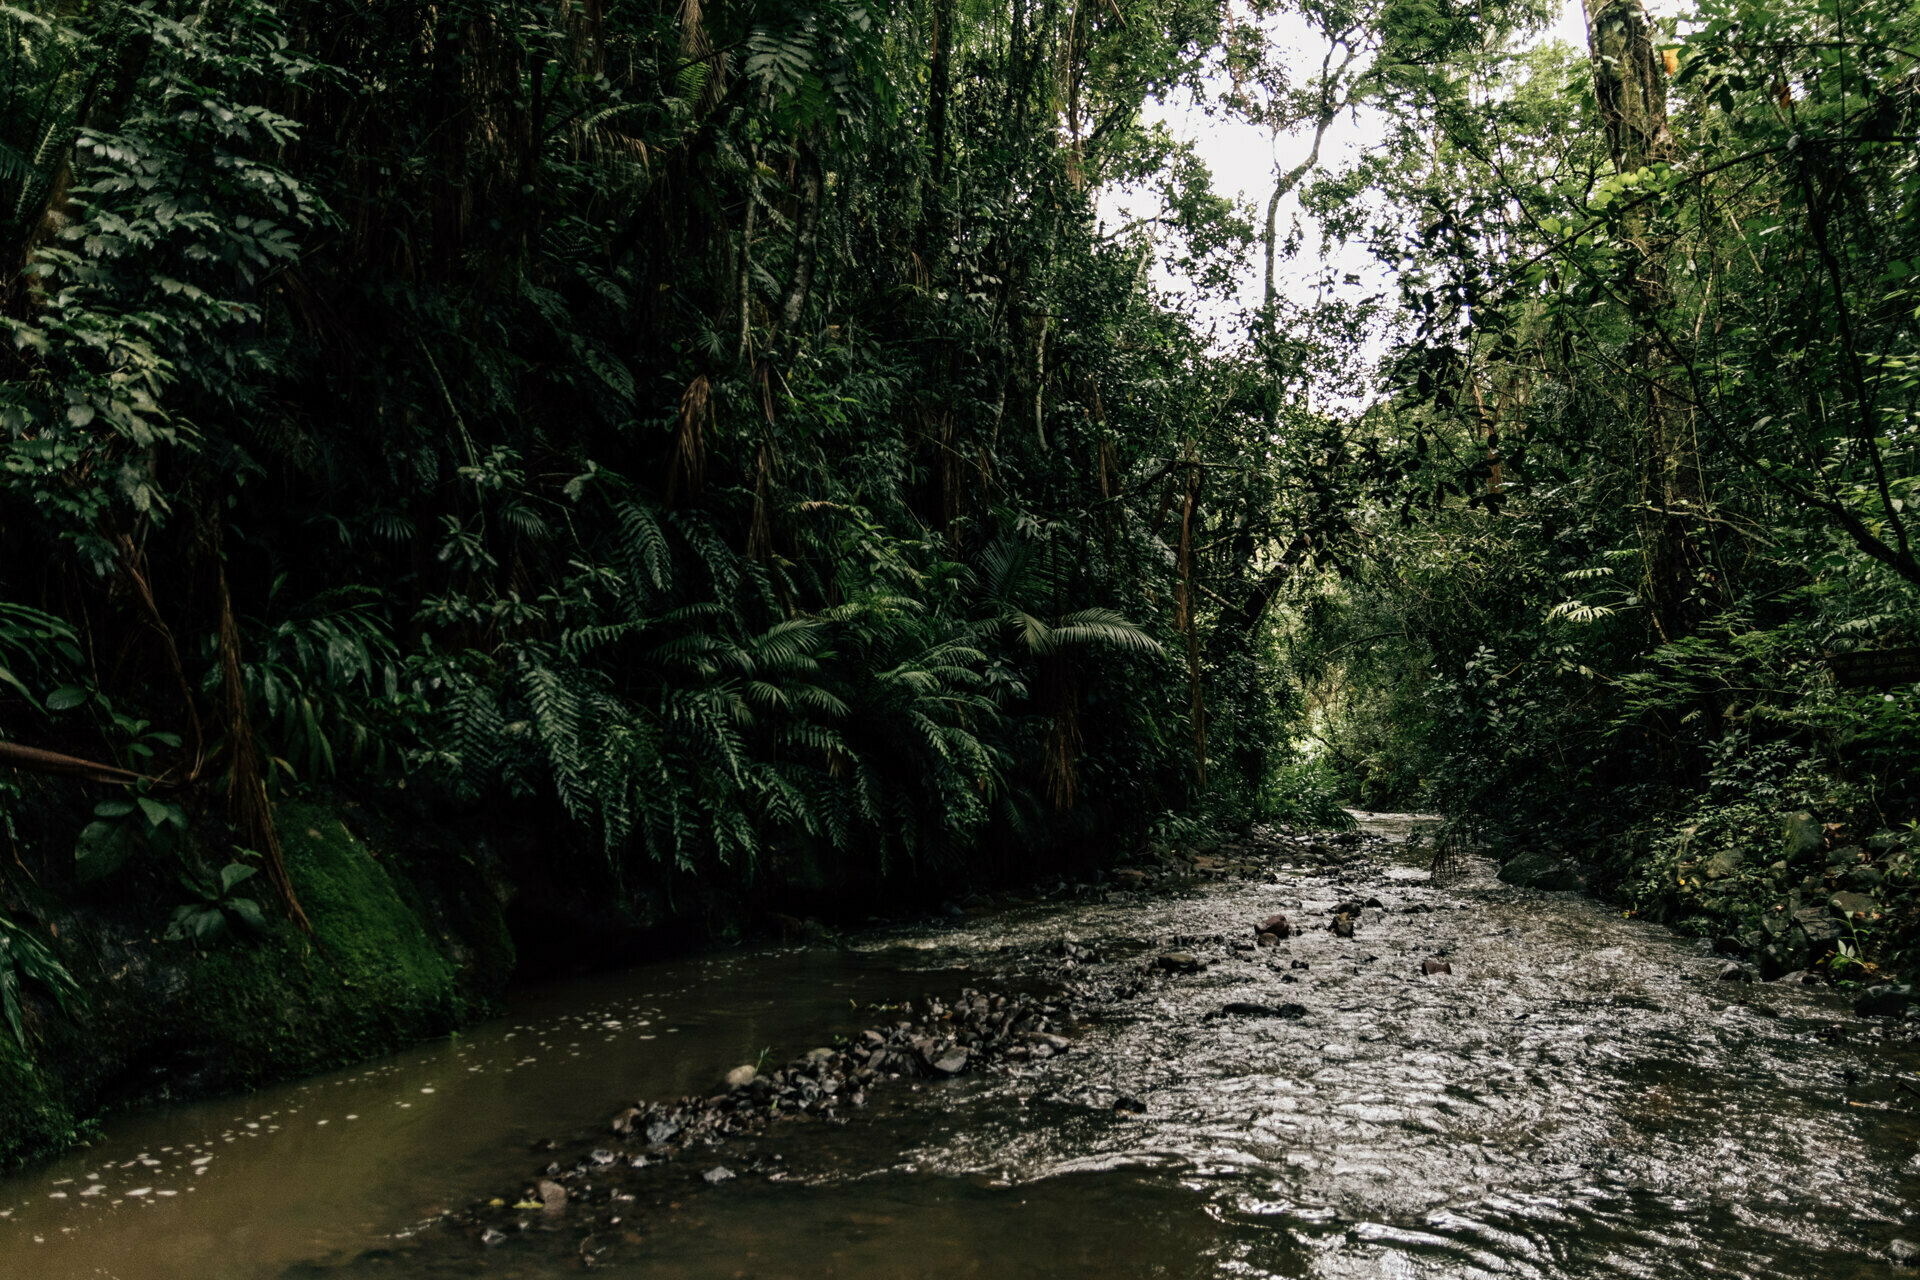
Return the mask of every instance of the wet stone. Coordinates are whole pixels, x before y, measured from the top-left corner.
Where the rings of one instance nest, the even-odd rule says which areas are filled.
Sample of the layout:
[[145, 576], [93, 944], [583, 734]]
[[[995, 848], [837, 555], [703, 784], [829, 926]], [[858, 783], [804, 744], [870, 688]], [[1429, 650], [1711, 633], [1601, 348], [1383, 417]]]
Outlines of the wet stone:
[[1894, 1265], [1902, 1267], [1913, 1267], [1920, 1266], [1920, 1246], [1903, 1238], [1896, 1238], [1889, 1243], [1887, 1251], [1888, 1258]]
[[703, 1181], [711, 1185], [716, 1185], [733, 1179], [737, 1176], [734, 1171], [726, 1166], [722, 1165], [709, 1169], [702, 1174]]
[[1912, 986], [1908, 984], [1887, 984], [1870, 989], [1855, 1001], [1854, 1010], [1857, 1016], [1866, 1017], [1882, 1016], [1897, 1017], [1905, 1013], [1913, 1002], [1914, 994]]
[[1275, 1006], [1251, 1002], [1230, 1002], [1221, 1009], [1220, 1016], [1271, 1018], [1295, 1020], [1306, 1016], [1309, 1011], [1303, 1006], [1296, 1003], [1285, 1003]]
[[1448, 975], [1452, 973], [1450, 962], [1444, 960], [1430, 959], [1423, 960], [1421, 967], [1422, 973], [1427, 976], [1440, 975]]
[[1282, 914], [1275, 914], [1262, 919], [1254, 928], [1255, 935], [1272, 935], [1276, 940], [1285, 939], [1290, 935], [1290, 926], [1286, 916]]
[[1874, 900], [1866, 894], [1848, 891], [1832, 894], [1829, 900], [1829, 906], [1836, 914], [1847, 918], [1871, 914], [1875, 908]]

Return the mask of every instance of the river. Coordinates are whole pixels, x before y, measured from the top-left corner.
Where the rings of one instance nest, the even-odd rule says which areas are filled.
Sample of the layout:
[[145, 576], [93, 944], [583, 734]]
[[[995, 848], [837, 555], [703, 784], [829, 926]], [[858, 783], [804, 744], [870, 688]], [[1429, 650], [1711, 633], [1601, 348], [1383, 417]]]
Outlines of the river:
[[[1920, 1241], [1920, 1049], [1909, 1028], [1859, 1020], [1825, 988], [1720, 982], [1721, 962], [1695, 943], [1583, 897], [1508, 888], [1472, 859], [1439, 884], [1398, 843], [1408, 819], [1363, 814], [1377, 841], [1322, 857], [1282, 841], [1243, 876], [1229, 867], [1170, 892], [1071, 895], [847, 938], [840, 946], [738, 949], [516, 992], [507, 1017], [391, 1059], [259, 1093], [112, 1118], [92, 1147], [0, 1182], [0, 1276], [8, 1280], [247, 1280], [488, 1275], [540, 1280], [592, 1269], [704, 1280], [773, 1277], [1886, 1277], [1895, 1238]], [[896, 1081], [842, 1124], [794, 1122], [715, 1154], [743, 1171], [593, 1228], [539, 1221], [494, 1247], [442, 1225], [455, 1210], [520, 1188], [546, 1160], [544, 1140], [579, 1148], [631, 1101], [712, 1092], [724, 1071], [768, 1052], [777, 1060], [872, 1024], [874, 1006], [965, 987], [1035, 991], [1075, 1012], [1072, 1052], [943, 1081]], [[1279, 948], [1231, 951], [1255, 919], [1284, 912], [1298, 931]], [[1321, 912], [1350, 897], [1375, 897], [1352, 938], [1335, 937]], [[1209, 962], [1200, 974], [1162, 974], [1154, 958], [1176, 948]], [[1221, 1015], [1229, 1004], [1303, 1005], [1299, 1018]], [[1068, 940], [1098, 958], [1069, 963]]]

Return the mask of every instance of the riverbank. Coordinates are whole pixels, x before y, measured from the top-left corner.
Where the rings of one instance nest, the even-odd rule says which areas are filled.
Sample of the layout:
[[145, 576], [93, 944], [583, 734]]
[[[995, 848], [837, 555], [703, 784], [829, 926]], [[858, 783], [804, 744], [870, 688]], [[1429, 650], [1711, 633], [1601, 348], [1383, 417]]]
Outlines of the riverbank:
[[[834, 906], [843, 927], [882, 911], [916, 911], [970, 896], [915, 867], [856, 882], [804, 858], [767, 856], [751, 875], [726, 884], [664, 868], [650, 885], [618, 887], [607, 880], [604, 861], [553, 813], [502, 802], [448, 817], [424, 801], [363, 804], [338, 793], [282, 803], [277, 817], [289, 873], [313, 932], [309, 937], [270, 910], [264, 931], [232, 926], [207, 944], [167, 937], [170, 916], [187, 897], [176, 871], [197, 861], [212, 871], [227, 859], [196, 848], [137, 859], [109, 880], [78, 882], [68, 857], [42, 856], [3, 886], [12, 912], [74, 977], [80, 993], [65, 1012], [32, 982], [21, 988], [27, 1050], [0, 1029], [0, 1170], [45, 1160], [96, 1132], [102, 1119], [159, 1104], [233, 1094], [372, 1059], [460, 1029], [497, 1012], [509, 981], [542, 982], [761, 936], [793, 941], [830, 937], [834, 929], [815, 916]], [[75, 805], [43, 802], [35, 814], [31, 843], [43, 851], [72, 847]]]
[[235, 1092], [372, 1058], [456, 1029], [493, 1011], [516, 962], [502, 899], [472, 861], [408, 860], [401, 851], [375, 847], [354, 832], [339, 806], [297, 802], [281, 807], [280, 824], [288, 872], [313, 930], [308, 937], [280, 921], [263, 933], [205, 947], [163, 936], [172, 904], [143, 895], [91, 899], [40, 894], [32, 901], [51, 949], [77, 980], [81, 994], [72, 1017], [30, 997], [26, 1002], [32, 1050], [0, 1036], [0, 1167], [44, 1159], [94, 1131], [103, 1115], [188, 1098]]

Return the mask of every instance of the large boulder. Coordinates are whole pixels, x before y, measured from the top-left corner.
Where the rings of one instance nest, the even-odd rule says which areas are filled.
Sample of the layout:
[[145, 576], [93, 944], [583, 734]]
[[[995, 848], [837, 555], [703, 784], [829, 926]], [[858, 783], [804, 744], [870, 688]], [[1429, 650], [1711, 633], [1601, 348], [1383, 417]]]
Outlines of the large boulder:
[[1823, 908], [1809, 907], [1795, 913], [1792, 919], [1794, 925], [1798, 926], [1808, 943], [1815, 948], [1830, 948], [1839, 941], [1841, 934], [1840, 926]]
[[1581, 890], [1585, 888], [1585, 880], [1571, 863], [1538, 851], [1527, 851], [1519, 854], [1507, 861], [1499, 871], [1499, 880], [1518, 887], [1557, 891]]
[[1829, 906], [1834, 913], [1844, 918], [1869, 917], [1875, 910], [1874, 900], [1866, 894], [1849, 891], [1833, 893], [1829, 900]]
[[1855, 1001], [1854, 1009], [1857, 1017], [1882, 1016], [1898, 1017], [1904, 1015], [1913, 1003], [1914, 991], [1911, 984], [1886, 984], [1870, 988]]
[[1818, 851], [1824, 845], [1824, 830], [1811, 813], [1802, 811], [1786, 814], [1782, 820], [1782, 830], [1785, 855], [1790, 859]]
[[1730, 877], [1738, 873], [1744, 862], [1741, 852], [1735, 849], [1729, 848], [1717, 851], [1707, 863], [1704, 869], [1705, 876], [1710, 879], [1720, 879]]

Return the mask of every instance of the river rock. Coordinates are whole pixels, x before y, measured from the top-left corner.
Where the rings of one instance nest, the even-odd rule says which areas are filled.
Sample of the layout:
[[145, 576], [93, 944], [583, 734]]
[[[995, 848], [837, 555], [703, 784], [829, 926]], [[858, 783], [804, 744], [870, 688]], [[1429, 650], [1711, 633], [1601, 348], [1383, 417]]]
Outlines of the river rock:
[[1526, 851], [1515, 856], [1502, 866], [1498, 877], [1501, 881], [1517, 887], [1556, 891], [1570, 891], [1584, 889], [1585, 881], [1571, 864], [1539, 851]]
[[1305, 1017], [1309, 1012], [1304, 1006], [1294, 1003], [1284, 1003], [1275, 1007], [1253, 1002], [1236, 1002], [1228, 1002], [1220, 1011], [1220, 1016], [1263, 1017], [1296, 1020]]
[[743, 1089], [752, 1084], [758, 1073], [756, 1068], [752, 1065], [742, 1065], [728, 1072], [725, 1078], [725, 1082], [729, 1090]]
[[713, 1167], [702, 1174], [703, 1180], [709, 1184], [716, 1185], [732, 1179], [737, 1176], [734, 1171], [722, 1165]]
[[970, 1051], [964, 1046], [958, 1046], [933, 1060], [931, 1067], [940, 1074], [950, 1076], [959, 1074], [966, 1069]]
[[1352, 938], [1354, 934], [1354, 921], [1352, 916], [1343, 913], [1336, 916], [1330, 928], [1338, 936], [1344, 938]]
[[1310, 968], [1310, 962], [1300, 959], [1294, 959], [1290, 961], [1289, 968], [1292, 970], [1306, 970]]
[[1829, 913], [1827, 909], [1816, 906], [1804, 908], [1788, 917], [1769, 917], [1769, 922], [1774, 919], [1784, 919], [1785, 927], [1780, 933], [1790, 936], [1792, 931], [1797, 930], [1806, 943], [1816, 949], [1825, 949], [1838, 941], [1841, 935], [1841, 925]]
[[1022, 1039], [1034, 1044], [1043, 1044], [1055, 1052], [1065, 1052], [1072, 1046], [1072, 1041], [1065, 1037], [1050, 1033], [1042, 1032], [1025, 1032], [1020, 1035]]
[[663, 1117], [648, 1124], [643, 1135], [648, 1143], [658, 1145], [669, 1141], [680, 1132], [682, 1125], [678, 1120]]
[[1820, 849], [1824, 842], [1824, 833], [1820, 825], [1810, 812], [1803, 811], [1786, 814], [1782, 820], [1782, 834], [1786, 855], [1790, 858], [1812, 853]]
[[1146, 1104], [1137, 1098], [1127, 1095], [1119, 1095], [1113, 1103], [1113, 1110], [1118, 1113], [1145, 1114], [1147, 1110]]
[[1170, 952], [1160, 955], [1155, 962], [1161, 969], [1170, 972], [1192, 974], [1204, 970], [1204, 964], [1191, 954], [1183, 952]]
[[537, 1185], [537, 1190], [545, 1211], [549, 1213], [558, 1213], [565, 1207], [568, 1197], [567, 1189], [553, 1180], [541, 1180]]
[[1290, 925], [1284, 914], [1274, 914], [1263, 919], [1253, 928], [1256, 935], [1272, 934], [1278, 939], [1287, 939], [1290, 935]]
[[505, 1232], [497, 1228], [489, 1227], [482, 1232], [480, 1238], [484, 1246], [494, 1247], [506, 1242], [509, 1237]]
[[1255, 946], [1261, 948], [1270, 948], [1279, 946], [1282, 940], [1280, 936], [1269, 932], [1263, 932], [1257, 936]]
[[1866, 894], [1849, 891], [1834, 893], [1827, 902], [1833, 912], [1844, 918], [1851, 918], [1870, 915], [1876, 910], [1874, 900]]
[[1871, 988], [1854, 1002], [1854, 1010], [1857, 1016], [1865, 1017], [1880, 1016], [1897, 1017], [1902, 1016], [1913, 1002], [1914, 994], [1912, 984], [1885, 984]]
[[1754, 974], [1747, 966], [1736, 961], [1728, 962], [1720, 971], [1717, 978], [1721, 981], [1742, 982], [1750, 983], [1754, 981]]
[[1920, 1266], [1920, 1246], [1902, 1238], [1896, 1238], [1889, 1242], [1887, 1252], [1888, 1258], [1895, 1266], [1906, 1267]]
[[1442, 975], [1448, 975], [1452, 973], [1450, 962], [1443, 960], [1429, 958], [1423, 961], [1421, 967], [1422, 973], [1427, 976]]

